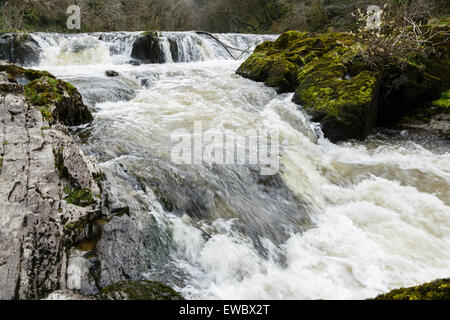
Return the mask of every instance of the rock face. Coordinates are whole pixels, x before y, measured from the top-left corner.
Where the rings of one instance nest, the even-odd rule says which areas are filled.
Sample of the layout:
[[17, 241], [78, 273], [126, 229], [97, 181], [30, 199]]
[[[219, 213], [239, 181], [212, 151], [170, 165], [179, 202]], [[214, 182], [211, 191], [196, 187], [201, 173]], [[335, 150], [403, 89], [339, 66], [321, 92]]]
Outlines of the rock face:
[[150, 32], [136, 39], [133, 45], [131, 56], [134, 59], [142, 63], [162, 63], [166, 62], [166, 57], [165, 59], [164, 53], [160, 46], [158, 37], [156, 33]]
[[450, 279], [444, 279], [440, 280], [436, 280], [432, 282], [418, 286], [414, 287], [397, 289], [390, 292], [386, 294], [383, 294], [375, 298], [375, 300], [446, 300], [450, 300]]
[[311, 116], [313, 121], [320, 123], [325, 136], [334, 142], [349, 139], [365, 139], [374, 126], [391, 126], [407, 113], [413, 111], [437, 98], [441, 92], [447, 90], [449, 85], [448, 40], [437, 47], [437, 52], [421, 65], [409, 63], [403, 69], [395, 65], [388, 66], [383, 70], [374, 70], [368, 67], [358, 53], [358, 45], [351, 35], [340, 33], [331, 33], [320, 35], [305, 32], [289, 31], [282, 35], [274, 42], [266, 42], [257, 47], [254, 53], [237, 69], [237, 74], [256, 81], [264, 82], [267, 86], [274, 87], [278, 93], [295, 92], [293, 101], [301, 106]]
[[40, 62], [41, 49], [38, 44], [29, 34], [25, 33], [8, 33], [6, 34], [0, 34], [0, 60], [6, 60], [12, 63], [15, 63], [23, 65], [36, 65]]
[[[46, 120], [44, 114], [38, 107], [27, 102], [23, 86], [9, 81], [15, 75], [2, 71], [0, 86], [0, 154], [1, 158], [0, 179], [0, 299], [37, 299], [55, 290], [66, 286], [67, 247], [89, 238], [88, 222], [98, 217], [101, 212], [100, 190], [94, 178], [99, 172], [97, 166], [85, 156], [81, 149], [72, 141], [66, 128], [57, 121], [53, 126]], [[76, 191], [85, 190], [90, 200], [82, 206], [77, 202]], [[0, 69], [5, 70], [6, 64], [2, 63]]]

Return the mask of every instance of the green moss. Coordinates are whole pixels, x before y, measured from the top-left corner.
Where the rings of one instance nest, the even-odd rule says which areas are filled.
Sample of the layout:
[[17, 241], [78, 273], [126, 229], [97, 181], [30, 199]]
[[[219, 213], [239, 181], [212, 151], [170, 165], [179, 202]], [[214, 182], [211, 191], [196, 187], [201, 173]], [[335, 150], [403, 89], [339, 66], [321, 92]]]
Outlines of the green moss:
[[3, 142], [3, 146], [5, 146], [9, 144], [9, 142], [5, 140]]
[[447, 90], [441, 94], [441, 98], [432, 102], [433, 106], [444, 109], [448, 114], [450, 107], [450, 90]]
[[28, 80], [29, 81], [33, 81], [40, 78], [45, 77], [56, 78], [48, 72], [46, 71], [40, 71], [31, 69], [27, 69], [10, 64], [8, 65], [0, 65], [0, 71], [6, 72], [7, 73], [9, 78], [14, 82], [16, 78], [24, 78]]
[[106, 287], [102, 289], [100, 293], [97, 296], [101, 299], [124, 300], [122, 299], [133, 300], [185, 300], [181, 295], [171, 288], [161, 283], [147, 280], [133, 281], [129, 281], [122, 281]]
[[69, 178], [69, 173], [67, 168], [64, 164], [63, 152], [63, 148], [62, 147], [58, 149], [53, 149], [53, 151], [55, 162], [55, 167], [58, 173], [58, 175], [60, 179]]
[[82, 207], [90, 206], [94, 203], [94, 199], [92, 193], [92, 191], [86, 188], [75, 188], [73, 189], [68, 186], [64, 187], [64, 192], [68, 195], [64, 199], [66, 202], [75, 205]]
[[450, 300], [450, 279], [444, 279], [442, 280], [438, 280], [418, 286], [406, 288], [397, 289], [385, 294], [383, 294], [375, 298], [375, 300]]
[[332, 33], [324, 35], [318, 35], [306, 32], [289, 31], [284, 33], [275, 42], [265, 42], [257, 47], [252, 55], [241, 65], [237, 71], [238, 74], [255, 81], [263, 82], [268, 86], [276, 88], [278, 93], [290, 92], [294, 91], [298, 84], [297, 75], [300, 69], [305, 65], [335, 48], [346, 44], [353, 43], [353, 37], [347, 34], [339, 33]]
[[[361, 139], [365, 137], [373, 126], [376, 119], [376, 95], [379, 82], [379, 73], [367, 70], [360, 70], [352, 65], [356, 62], [357, 53], [355, 48], [338, 47], [319, 58], [315, 59], [304, 67], [298, 74], [298, 86], [293, 100], [302, 106], [304, 110], [313, 116], [313, 120], [321, 122], [325, 134], [332, 140], [338, 140], [345, 137], [357, 138]], [[349, 76], [357, 70], [356, 75]]]
[[87, 223], [86, 219], [83, 218], [73, 223], [70, 223], [64, 226], [64, 230], [67, 232], [71, 232], [79, 230], [85, 229]]

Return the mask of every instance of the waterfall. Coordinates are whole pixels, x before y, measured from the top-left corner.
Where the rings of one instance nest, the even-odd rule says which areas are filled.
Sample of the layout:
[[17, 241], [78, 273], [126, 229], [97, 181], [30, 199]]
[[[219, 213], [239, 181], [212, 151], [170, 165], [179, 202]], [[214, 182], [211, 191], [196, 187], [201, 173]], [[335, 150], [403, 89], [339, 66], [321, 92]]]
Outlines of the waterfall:
[[[138, 37], [142, 36], [142, 32], [111, 32], [109, 33], [69, 34], [43, 33], [29, 33], [30, 40], [39, 46], [35, 49], [41, 51], [39, 61], [34, 61], [28, 65], [53, 66], [102, 64], [122, 64], [130, 61], [134, 42]], [[158, 32], [159, 46], [166, 62], [194, 62], [221, 59], [229, 59], [242, 58], [249, 55], [256, 45], [264, 41], [275, 40], [276, 36], [266, 35], [222, 34], [213, 35], [223, 44], [206, 35], [193, 32]], [[13, 48], [6, 45], [0, 48], [0, 55], [7, 59], [11, 56]], [[231, 49], [233, 56], [230, 56], [230, 52], [222, 44], [238, 50]], [[241, 50], [247, 51], [243, 56]]]

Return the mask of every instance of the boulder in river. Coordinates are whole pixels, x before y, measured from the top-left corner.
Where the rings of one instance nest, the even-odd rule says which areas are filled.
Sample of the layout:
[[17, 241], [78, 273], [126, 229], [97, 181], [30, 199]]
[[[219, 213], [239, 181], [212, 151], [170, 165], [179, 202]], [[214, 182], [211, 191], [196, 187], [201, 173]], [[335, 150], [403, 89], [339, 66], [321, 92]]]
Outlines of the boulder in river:
[[366, 64], [358, 53], [359, 46], [352, 35], [343, 33], [329, 33], [321, 35], [306, 32], [288, 31], [273, 42], [266, 42], [258, 46], [255, 51], [237, 70], [237, 74], [250, 79], [261, 82], [276, 89], [278, 93], [295, 92], [293, 101], [298, 104], [311, 116], [313, 121], [320, 123], [325, 136], [333, 142], [348, 139], [365, 139], [375, 126], [391, 126], [406, 114], [438, 98], [439, 94], [448, 89], [450, 68], [448, 60], [449, 42], [436, 40], [439, 45], [435, 47], [436, 52], [425, 60], [421, 66], [408, 60], [402, 68], [393, 63], [382, 70], [375, 70]]
[[111, 77], [115, 77], [119, 76], [119, 73], [113, 70], [108, 70], [105, 72], [106, 76]]
[[133, 45], [131, 56], [133, 59], [137, 60], [142, 63], [162, 63], [166, 62], [164, 52], [160, 46], [160, 40], [155, 32], [148, 32], [136, 39]]

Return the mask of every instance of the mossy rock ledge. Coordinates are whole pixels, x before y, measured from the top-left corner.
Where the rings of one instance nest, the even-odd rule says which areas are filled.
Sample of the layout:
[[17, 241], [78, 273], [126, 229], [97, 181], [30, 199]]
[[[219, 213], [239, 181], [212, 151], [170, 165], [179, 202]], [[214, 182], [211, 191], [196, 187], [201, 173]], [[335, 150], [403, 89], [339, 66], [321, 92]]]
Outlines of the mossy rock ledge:
[[23, 86], [25, 94], [29, 103], [39, 108], [44, 119], [51, 125], [58, 123], [68, 126], [75, 126], [85, 124], [92, 121], [93, 117], [87, 106], [83, 102], [82, 97], [78, 90], [69, 83], [56, 78], [48, 72], [22, 68], [11, 64], [0, 64], [0, 72], [6, 72], [10, 83]]
[[443, 280], [438, 280], [418, 286], [407, 288], [395, 289], [388, 293], [380, 295], [373, 300], [450, 300], [450, 279], [441, 279]]
[[277, 93], [295, 92], [293, 101], [301, 106], [311, 117], [312, 121], [320, 123], [325, 136], [333, 142], [350, 139], [364, 140], [375, 126], [391, 127], [404, 115], [426, 105], [439, 98], [440, 94], [448, 89], [448, 54], [449, 50], [448, 42], [438, 47], [439, 51], [418, 63], [408, 62], [404, 63], [405, 67], [401, 68], [394, 64], [381, 70], [375, 70], [367, 66], [359, 53], [361, 47], [352, 35], [344, 33], [328, 33], [323, 35], [306, 32], [288, 31], [273, 42], [264, 42], [257, 47], [254, 52], [237, 70], [237, 74], [254, 81], [263, 82], [268, 86], [276, 89]]

